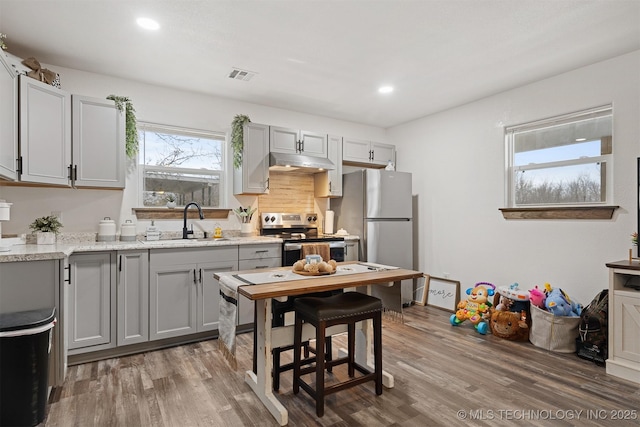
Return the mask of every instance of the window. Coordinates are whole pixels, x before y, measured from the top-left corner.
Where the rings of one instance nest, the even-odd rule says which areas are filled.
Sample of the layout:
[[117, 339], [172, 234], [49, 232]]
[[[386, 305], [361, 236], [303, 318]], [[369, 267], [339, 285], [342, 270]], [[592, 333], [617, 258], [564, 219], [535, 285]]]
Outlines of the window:
[[505, 135], [507, 159], [507, 193], [508, 203], [510, 207], [588, 206], [602, 205], [610, 201], [612, 186], [612, 106], [601, 107], [540, 121], [505, 128]]
[[188, 129], [138, 122], [138, 129], [141, 145], [141, 149], [139, 157], [141, 174], [142, 199], [144, 207], [158, 207], [166, 205], [169, 197], [173, 196], [178, 206], [194, 201], [205, 207], [219, 208], [224, 203], [225, 163], [225, 135], [222, 133]]

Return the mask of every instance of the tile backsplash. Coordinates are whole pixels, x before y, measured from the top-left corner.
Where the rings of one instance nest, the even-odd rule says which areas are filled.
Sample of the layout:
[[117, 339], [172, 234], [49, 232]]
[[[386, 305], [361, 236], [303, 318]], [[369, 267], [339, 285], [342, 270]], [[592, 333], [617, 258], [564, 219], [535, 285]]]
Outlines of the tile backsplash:
[[265, 212], [316, 212], [319, 216], [318, 226], [321, 232], [324, 228], [324, 213], [328, 207], [328, 199], [314, 197], [314, 175], [306, 173], [286, 172], [277, 172], [273, 171], [269, 173], [270, 181], [270, 191], [268, 195], [264, 195], [258, 196], [258, 209], [260, 213]]

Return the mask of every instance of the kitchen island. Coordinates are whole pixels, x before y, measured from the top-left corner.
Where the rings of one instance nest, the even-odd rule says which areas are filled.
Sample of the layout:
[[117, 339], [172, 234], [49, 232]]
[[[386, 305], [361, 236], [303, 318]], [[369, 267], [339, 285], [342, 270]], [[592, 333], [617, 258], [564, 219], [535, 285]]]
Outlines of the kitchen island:
[[[378, 266], [371, 264], [348, 262], [338, 264], [338, 273], [331, 275], [291, 279], [291, 275], [285, 275], [290, 279], [263, 284], [250, 284], [242, 274], [254, 272], [233, 272], [215, 273], [214, 277], [225, 285], [239, 280], [242, 285], [236, 288], [238, 293], [256, 302], [255, 336], [256, 340], [255, 358], [254, 363], [255, 371], [246, 371], [245, 380], [279, 423], [285, 426], [288, 422], [288, 412], [273, 393], [272, 364], [272, 348], [293, 344], [293, 326], [272, 328], [271, 321], [272, 299], [328, 291], [366, 286], [367, 293], [371, 293], [372, 286], [400, 288], [402, 279], [416, 279], [424, 275], [420, 272], [392, 267]], [[373, 357], [371, 352], [372, 334], [370, 322], [366, 322], [359, 330], [356, 337], [356, 361], [364, 366], [372, 366]], [[290, 266], [276, 269], [265, 270], [260, 274], [277, 273], [287, 273], [291, 271]], [[304, 325], [303, 340], [314, 336], [313, 328], [309, 325]], [[393, 387], [393, 377], [384, 371], [383, 384], [389, 388]], [[348, 271], [349, 266], [365, 266], [363, 270], [341, 273], [341, 267]], [[327, 331], [328, 335], [337, 332], [331, 328]]]

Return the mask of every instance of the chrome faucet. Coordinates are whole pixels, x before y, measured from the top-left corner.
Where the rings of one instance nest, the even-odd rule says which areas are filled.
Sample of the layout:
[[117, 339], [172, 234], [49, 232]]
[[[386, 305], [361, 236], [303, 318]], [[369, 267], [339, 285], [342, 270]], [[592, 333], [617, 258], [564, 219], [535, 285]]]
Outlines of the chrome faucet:
[[198, 210], [200, 219], [203, 220], [204, 218], [201, 207], [195, 202], [191, 202], [186, 205], [184, 209], [184, 213], [183, 232], [182, 238], [184, 239], [188, 239], [189, 235], [193, 235], [193, 229], [189, 230], [187, 228], [187, 212], [188, 208], [192, 205], [196, 207]]

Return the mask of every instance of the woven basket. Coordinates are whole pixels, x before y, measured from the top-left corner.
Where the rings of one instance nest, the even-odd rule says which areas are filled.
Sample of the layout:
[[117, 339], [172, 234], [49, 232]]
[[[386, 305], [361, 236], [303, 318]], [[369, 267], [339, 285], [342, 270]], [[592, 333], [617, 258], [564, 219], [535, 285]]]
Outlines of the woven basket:
[[530, 305], [531, 319], [531, 327], [529, 337], [529, 341], [536, 346], [551, 351], [563, 353], [575, 353], [576, 349], [575, 340], [578, 336], [578, 329], [580, 321], [580, 317], [556, 316], [549, 312], [541, 309], [536, 306]]

